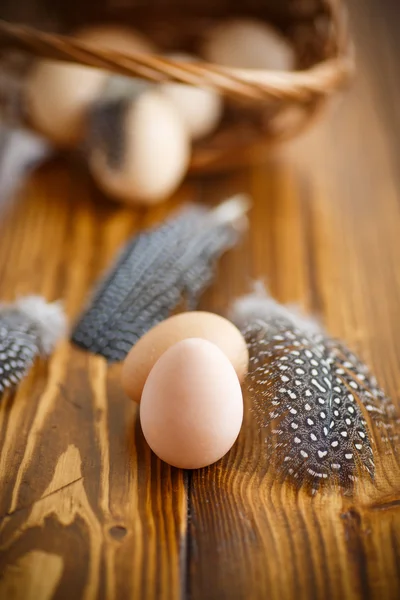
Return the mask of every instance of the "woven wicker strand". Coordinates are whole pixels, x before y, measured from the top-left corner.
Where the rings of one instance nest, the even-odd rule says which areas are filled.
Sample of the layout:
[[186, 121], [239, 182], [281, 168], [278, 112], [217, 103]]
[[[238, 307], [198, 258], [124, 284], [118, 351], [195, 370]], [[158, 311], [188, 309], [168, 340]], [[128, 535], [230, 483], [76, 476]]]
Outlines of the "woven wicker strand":
[[247, 100], [261, 101], [273, 98], [288, 101], [308, 102], [314, 94], [330, 94], [348, 81], [353, 71], [353, 60], [351, 54], [339, 56], [319, 64], [306, 71], [285, 73], [220, 67], [199, 61], [195, 63], [182, 62], [155, 55], [134, 55], [126, 56], [118, 52], [96, 48], [92, 45], [64, 36], [46, 33], [27, 27], [0, 21], [0, 45], [13, 47], [28, 51], [39, 56], [101, 68], [127, 76], [139, 77], [154, 82], [170, 80], [198, 86], [208, 86], [223, 94]]

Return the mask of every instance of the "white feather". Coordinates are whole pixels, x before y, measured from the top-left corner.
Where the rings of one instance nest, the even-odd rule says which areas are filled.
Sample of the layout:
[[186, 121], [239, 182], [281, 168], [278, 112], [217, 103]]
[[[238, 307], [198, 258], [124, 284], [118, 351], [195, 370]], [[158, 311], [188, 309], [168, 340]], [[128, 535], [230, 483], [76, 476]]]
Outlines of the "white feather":
[[323, 329], [316, 319], [302, 314], [298, 306], [294, 305], [290, 305], [285, 306], [279, 303], [270, 296], [263, 282], [259, 281], [254, 283], [254, 292], [238, 299], [233, 305], [229, 317], [239, 328], [245, 325], [246, 322], [253, 321], [258, 319], [267, 321], [274, 316], [287, 319], [296, 328], [308, 335], [322, 333]]
[[231, 224], [240, 232], [244, 231], [248, 226], [248, 220], [246, 215], [251, 206], [251, 198], [245, 194], [238, 194], [229, 198], [220, 204], [210, 212], [210, 218], [221, 224]]
[[50, 155], [52, 151], [51, 146], [42, 138], [26, 130], [20, 129], [13, 129], [4, 125], [0, 125], [0, 211], [6, 207], [13, 198], [22, 184], [33, 169]]
[[66, 318], [61, 302], [47, 303], [43, 297], [39, 296], [27, 296], [16, 301], [14, 306], [18, 310], [33, 322], [37, 328], [39, 333], [39, 344], [42, 353], [46, 355], [50, 354], [58, 340], [65, 336], [67, 327]]

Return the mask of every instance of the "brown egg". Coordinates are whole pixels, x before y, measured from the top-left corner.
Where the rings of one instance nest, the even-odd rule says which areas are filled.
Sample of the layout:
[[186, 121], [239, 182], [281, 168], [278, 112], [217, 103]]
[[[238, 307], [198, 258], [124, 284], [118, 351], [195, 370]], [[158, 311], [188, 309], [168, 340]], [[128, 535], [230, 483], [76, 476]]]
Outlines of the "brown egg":
[[127, 395], [136, 402], [140, 402], [141, 395], [147, 378], [154, 365], [167, 349], [181, 340], [194, 337], [208, 340], [218, 346], [227, 357], [232, 364], [241, 383], [247, 373], [248, 363], [248, 352], [245, 340], [239, 330], [228, 320], [218, 315], [211, 313], [198, 311], [184, 313], [173, 316], [157, 325], [144, 335], [133, 347], [125, 360], [122, 372], [122, 386]]
[[170, 347], [155, 364], [148, 377], [143, 392], [140, 407], [140, 419], [143, 433], [150, 447], [160, 459], [178, 468], [193, 469], [200, 468], [214, 463], [227, 453], [234, 443], [239, 433], [243, 418], [243, 401], [240, 384], [234, 369], [227, 357], [215, 344], [203, 339], [191, 338], [179, 342]]
[[[101, 94], [109, 75], [106, 71], [80, 65], [50, 60], [39, 60], [34, 65], [28, 78], [26, 88], [26, 105], [28, 117], [35, 129], [47, 137], [57, 145], [69, 147], [78, 143], [84, 135], [86, 118], [89, 107]], [[100, 47], [126, 53], [145, 53], [154, 51], [154, 46], [141, 34], [123, 27], [115, 27], [100, 26], [84, 28], [72, 35], [85, 42], [95, 44]]]

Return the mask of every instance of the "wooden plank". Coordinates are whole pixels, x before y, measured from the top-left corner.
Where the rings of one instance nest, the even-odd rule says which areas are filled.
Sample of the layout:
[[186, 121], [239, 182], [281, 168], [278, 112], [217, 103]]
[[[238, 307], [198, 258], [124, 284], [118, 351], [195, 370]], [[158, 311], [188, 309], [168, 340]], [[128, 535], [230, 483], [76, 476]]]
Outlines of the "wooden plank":
[[[121, 392], [118, 366], [107, 370], [105, 361], [62, 343], [48, 363], [36, 366], [16, 392], [5, 397], [0, 405], [0, 573], [0, 597], [9, 599], [36, 598], [178, 598], [181, 590], [181, 562], [185, 552], [186, 526], [186, 498], [184, 474], [156, 460], [147, 447], [137, 421], [136, 407]], [[80, 310], [88, 289], [95, 277], [114, 256], [117, 248], [139, 226], [163, 218], [170, 207], [163, 207], [149, 215], [106, 204], [82, 176], [72, 175], [63, 165], [53, 164], [32, 181], [15, 210], [2, 225], [0, 244], [2, 297], [10, 299], [16, 295], [39, 293], [50, 299], [63, 298], [68, 314], [72, 319]]]
[[[187, 474], [170, 468], [150, 454], [140, 430], [135, 407], [121, 394], [118, 365], [106, 370], [105, 362], [63, 343], [48, 363], [38, 364], [15, 393], [6, 395], [0, 404], [0, 597], [8, 600], [64, 598], [151, 599], [159, 598], [226, 599], [397, 599], [400, 595], [400, 558], [399, 471], [396, 462], [379, 463], [377, 486], [361, 484], [351, 498], [333, 492], [309, 496], [277, 483], [264, 454], [264, 433], [257, 428], [247, 401], [244, 427], [235, 448], [214, 467]], [[202, 300], [202, 308], [224, 313], [234, 297], [246, 292], [255, 278], [263, 278], [280, 301], [297, 303], [320, 316], [331, 333], [345, 339], [369, 362], [388, 391], [399, 402], [399, 236], [400, 218], [398, 156], [399, 111], [396, 101], [400, 88], [394, 24], [378, 21], [376, 4], [353, 1], [353, 21], [359, 53], [359, 75], [356, 86], [318, 127], [265, 165], [189, 182], [171, 202], [147, 212], [135, 212], [107, 204], [84, 177], [58, 162], [48, 166], [27, 185], [15, 209], [0, 226], [0, 287], [2, 300], [29, 293], [43, 293], [49, 300], [63, 297], [69, 317], [78, 315], [90, 285], [115, 254], [116, 249], [134, 231], [161, 219], [182, 200], [200, 197], [210, 203], [231, 192], [248, 191], [254, 196], [250, 236], [221, 261], [216, 282]]]
[[[382, 102], [389, 90], [399, 92], [399, 79], [392, 77], [389, 83], [375, 71], [384, 60], [380, 48], [385, 45], [365, 5], [355, 4], [353, 18], [357, 31], [359, 70], [358, 82], [340, 106], [336, 106], [315, 131], [295, 143], [271, 163], [250, 172], [248, 187], [255, 197], [251, 235], [251, 274], [256, 277], [266, 278], [274, 295], [281, 301], [296, 301], [305, 308], [319, 314], [332, 334], [342, 337], [369, 362], [399, 406], [399, 322], [398, 318], [400, 199], [393, 132], [388, 132], [388, 102]], [[218, 464], [193, 474], [190, 483], [189, 591], [192, 599], [339, 598], [398, 598], [400, 594], [400, 480], [398, 463], [388, 457], [379, 465], [376, 486], [361, 482], [352, 497], [343, 497], [335, 491], [310, 497], [277, 483], [263, 453], [263, 437], [247, 404], [244, 427], [235, 448]], [[375, 62], [370, 65], [368, 57], [375, 54]], [[376, 93], [377, 78], [383, 87]], [[244, 275], [232, 271], [238, 280]]]

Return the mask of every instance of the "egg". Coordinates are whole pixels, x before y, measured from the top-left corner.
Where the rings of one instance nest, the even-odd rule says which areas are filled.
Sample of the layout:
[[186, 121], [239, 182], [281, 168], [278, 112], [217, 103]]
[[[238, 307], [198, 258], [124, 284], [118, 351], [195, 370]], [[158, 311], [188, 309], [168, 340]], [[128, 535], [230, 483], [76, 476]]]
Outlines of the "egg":
[[[200, 139], [212, 133], [217, 126], [221, 118], [223, 110], [223, 102], [221, 96], [216, 92], [209, 88], [195, 86], [177, 83], [162, 83], [161, 90], [175, 105], [184, 121], [192, 140]], [[172, 59], [189, 62], [195, 62], [196, 58], [186, 54], [172, 54], [168, 56]]]
[[183, 122], [175, 106], [154, 87], [139, 83], [138, 91], [132, 93], [132, 98], [127, 97], [113, 100], [97, 108], [92, 123], [92, 131], [97, 129], [102, 136], [99, 144], [94, 136], [90, 145], [88, 160], [89, 168], [97, 184], [106, 194], [115, 199], [127, 203], [150, 205], [160, 202], [174, 192], [181, 182], [186, 172], [190, 154], [190, 140]]
[[175, 315], [158, 324], [145, 334], [133, 347], [125, 359], [122, 371], [122, 385], [125, 392], [134, 401], [139, 402], [147, 378], [154, 365], [164, 352], [176, 343], [185, 339], [194, 337], [204, 339], [215, 344], [226, 356], [233, 366], [240, 381], [244, 380], [247, 370], [249, 357], [246, 343], [241, 333], [230, 321], [216, 314], [200, 311], [183, 313]]
[[204, 41], [202, 52], [205, 59], [209, 62], [230, 67], [287, 71], [293, 69], [295, 65], [295, 54], [290, 44], [277, 30], [268, 24], [254, 19], [233, 19], [219, 24], [210, 30]]
[[151, 371], [144, 387], [140, 407], [140, 420], [143, 433], [150, 447], [159, 458], [173, 466], [186, 469], [196, 469], [212, 464], [224, 456], [233, 445], [239, 433], [243, 418], [243, 401], [240, 383], [233, 367], [224, 353], [214, 343], [198, 338], [190, 338], [179, 342], [170, 347], [158, 360]]
[[94, 44], [99, 47], [114, 51], [123, 53], [128, 55], [138, 53], [152, 53], [156, 52], [156, 47], [148, 38], [138, 31], [121, 25], [93, 25], [84, 27], [75, 31], [74, 36], [78, 39], [89, 44]]
[[44, 59], [36, 62], [33, 66], [27, 78], [25, 90], [25, 102], [28, 119], [33, 127], [40, 133], [59, 146], [68, 147], [75, 145], [82, 138], [85, 128], [85, 118], [88, 108], [99, 95], [107, 77], [106, 72], [93, 68], [51, 60]]
[[[69, 147], [76, 145], [83, 137], [85, 130], [85, 121], [88, 109], [101, 94], [110, 73], [103, 70], [70, 63], [45, 59], [36, 61], [26, 81], [25, 101], [28, 117], [34, 128], [58, 146]], [[76, 32], [74, 36], [82, 41], [94, 44], [104, 48], [127, 53], [142, 53], [155, 51], [153, 45], [141, 34], [123, 27], [117, 27], [97, 26], [84, 29]]]

